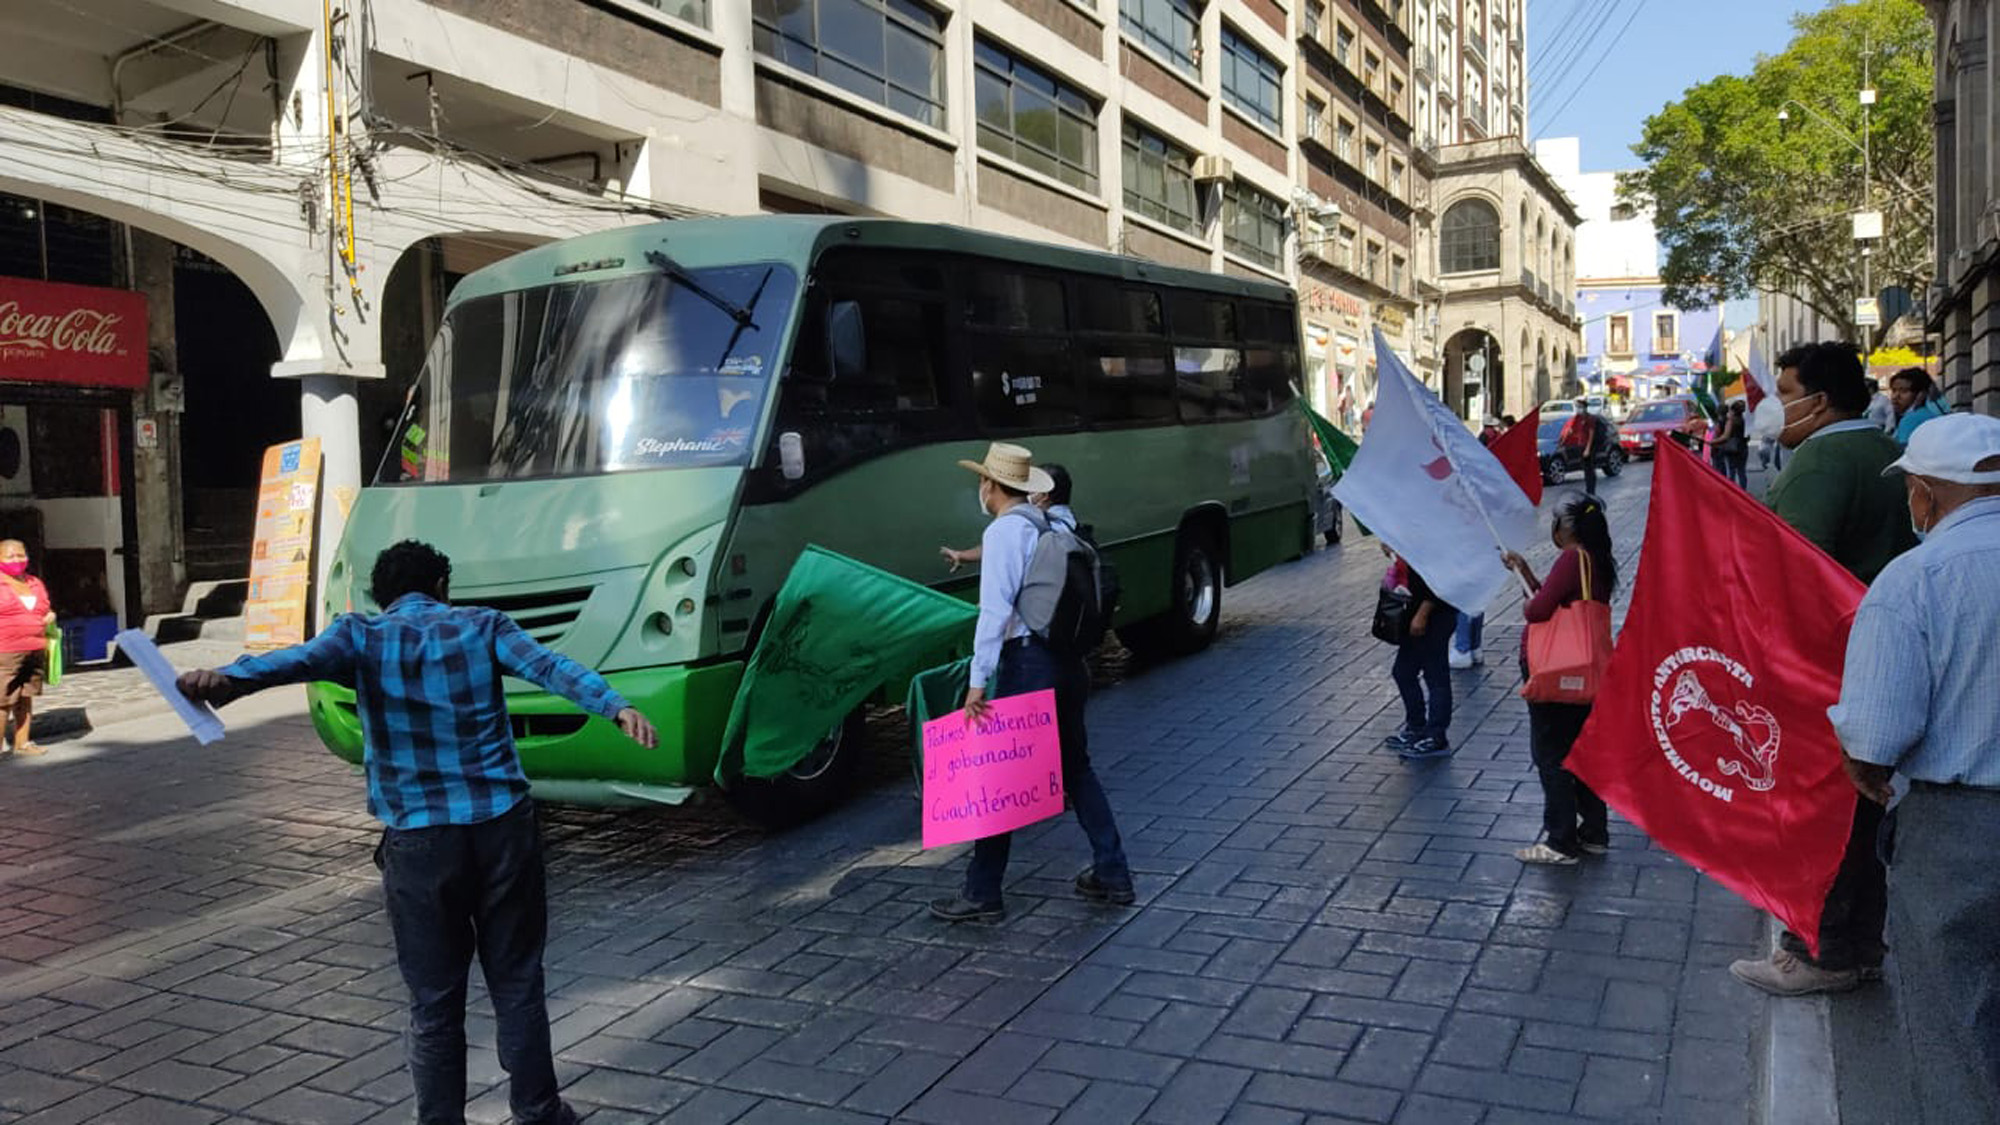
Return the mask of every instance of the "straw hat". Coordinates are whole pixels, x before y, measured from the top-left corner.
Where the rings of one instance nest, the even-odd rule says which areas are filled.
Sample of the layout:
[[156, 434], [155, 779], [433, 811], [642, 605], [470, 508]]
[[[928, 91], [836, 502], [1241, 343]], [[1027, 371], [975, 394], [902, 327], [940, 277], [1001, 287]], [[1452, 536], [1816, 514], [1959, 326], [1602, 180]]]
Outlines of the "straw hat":
[[1029, 494], [1050, 492], [1054, 486], [1052, 478], [1044, 471], [1032, 465], [1032, 453], [1026, 448], [1009, 443], [995, 442], [990, 444], [983, 464], [961, 459], [960, 466], [1013, 490]]

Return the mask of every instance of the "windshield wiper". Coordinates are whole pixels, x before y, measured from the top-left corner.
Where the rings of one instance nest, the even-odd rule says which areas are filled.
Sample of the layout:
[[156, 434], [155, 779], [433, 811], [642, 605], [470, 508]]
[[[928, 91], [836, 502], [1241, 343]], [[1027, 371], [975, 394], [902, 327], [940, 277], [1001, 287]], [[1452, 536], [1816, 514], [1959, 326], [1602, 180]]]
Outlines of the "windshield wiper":
[[738, 305], [702, 285], [688, 270], [662, 251], [649, 250], [644, 253], [645, 260], [674, 281], [704, 299], [736, 321], [739, 332], [745, 328], [757, 328], [752, 319], [751, 308]]

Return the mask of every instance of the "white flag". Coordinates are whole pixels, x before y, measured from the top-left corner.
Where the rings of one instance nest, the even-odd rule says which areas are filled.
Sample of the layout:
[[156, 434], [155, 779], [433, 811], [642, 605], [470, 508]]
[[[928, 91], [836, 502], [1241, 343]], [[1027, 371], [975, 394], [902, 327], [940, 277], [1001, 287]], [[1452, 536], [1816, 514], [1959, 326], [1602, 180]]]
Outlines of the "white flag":
[[1469, 613], [1482, 613], [1510, 581], [1499, 548], [1526, 552], [1536, 533], [1536, 510], [1502, 465], [1430, 390], [1415, 378], [1377, 330], [1378, 390], [1373, 414], [1359, 451], [1333, 491], [1350, 512], [1410, 565], [1444, 601]]
[[1746, 398], [1753, 401], [1750, 430], [1750, 435], [1766, 440], [1776, 440], [1783, 428], [1783, 408], [1778, 399], [1775, 380], [1757, 339], [1753, 337], [1748, 354], [1749, 376], [1758, 393], [1746, 394]]

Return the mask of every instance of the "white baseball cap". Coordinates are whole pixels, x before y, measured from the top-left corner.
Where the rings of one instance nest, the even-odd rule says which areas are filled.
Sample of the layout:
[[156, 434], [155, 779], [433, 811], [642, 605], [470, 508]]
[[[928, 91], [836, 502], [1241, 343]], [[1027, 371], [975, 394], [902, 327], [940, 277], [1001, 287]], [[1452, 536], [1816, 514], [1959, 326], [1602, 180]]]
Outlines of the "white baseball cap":
[[1923, 423], [1913, 432], [1904, 455], [1889, 466], [1884, 473], [1895, 471], [1969, 485], [2000, 484], [2000, 470], [1979, 471], [1977, 466], [1990, 458], [2000, 458], [2000, 418], [1973, 413], [1950, 413]]

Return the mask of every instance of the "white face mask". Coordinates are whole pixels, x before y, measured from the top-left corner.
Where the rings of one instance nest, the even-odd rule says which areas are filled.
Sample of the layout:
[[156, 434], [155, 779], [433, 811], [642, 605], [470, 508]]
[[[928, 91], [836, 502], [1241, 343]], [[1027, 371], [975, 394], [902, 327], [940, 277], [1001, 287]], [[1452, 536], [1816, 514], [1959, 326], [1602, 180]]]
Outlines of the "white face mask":
[[[1796, 427], [1809, 422], [1817, 416], [1824, 408], [1823, 404], [1798, 419], [1786, 421], [1778, 435], [1781, 439]], [[1791, 406], [1815, 397], [1824, 398], [1820, 393], [1816, 392], [1782, 404], [1783, 415], [1789, 419]]]
[[980, 512], [983, 517], [991, 518], [993, 514], [988, 506], [984, 487], [975, 489], [975, 502]]
[[1920, 480], [1915, 480], [1916, 485], [1924, 491], [1929, 499], [1934, 514], [1930, 528], [1918, 526], [1913, 509], [1910, 517], [1911, 527], [1914, 534], [1919, 542], [1926, 540], [1929, 531], [1935, 527], [1937, 522], [1935, 517], [1936, 499], [1934, 492]]

